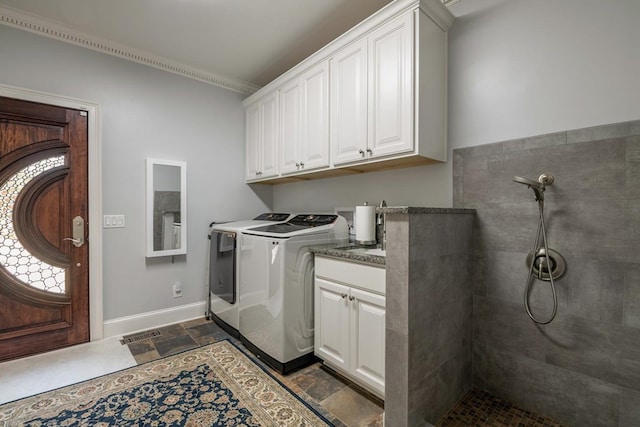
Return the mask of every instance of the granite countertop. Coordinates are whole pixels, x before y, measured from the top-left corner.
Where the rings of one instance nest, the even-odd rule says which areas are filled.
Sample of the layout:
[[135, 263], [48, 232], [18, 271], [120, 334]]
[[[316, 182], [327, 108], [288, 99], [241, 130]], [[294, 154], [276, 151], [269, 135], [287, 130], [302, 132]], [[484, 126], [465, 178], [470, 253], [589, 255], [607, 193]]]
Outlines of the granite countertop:
[[389, 207], [380, 207], [376, 208], [376, 213], [393, 214], [476, 214], [476, 209], [454, 208], [443, 208], [423, 207], [401, 206], [393, 206]]
[[359, 262], [379, 265], [384, 267], [386, 259], [385, 256], [369, 254], [355, 250], [353, 249], [374, 249], [376, 246], [365, 246], [353, 243], [336, 244], [320, 245], [311, 247], [310, 250], [313, 254], [323, 255]]

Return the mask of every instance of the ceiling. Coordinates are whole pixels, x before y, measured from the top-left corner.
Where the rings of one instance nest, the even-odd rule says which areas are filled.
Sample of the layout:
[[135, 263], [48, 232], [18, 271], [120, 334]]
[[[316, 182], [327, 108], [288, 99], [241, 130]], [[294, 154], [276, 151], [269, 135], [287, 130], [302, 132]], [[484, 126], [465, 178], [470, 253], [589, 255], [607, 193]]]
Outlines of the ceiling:
[[49, 24], [96, 38], [107, 44], [123, 46], [177, 63], [192, 69], [253, 86], [263, 86], [353, 26], [390, 2], [390, 0], [107, 0], [0, 0], [0, 7]]

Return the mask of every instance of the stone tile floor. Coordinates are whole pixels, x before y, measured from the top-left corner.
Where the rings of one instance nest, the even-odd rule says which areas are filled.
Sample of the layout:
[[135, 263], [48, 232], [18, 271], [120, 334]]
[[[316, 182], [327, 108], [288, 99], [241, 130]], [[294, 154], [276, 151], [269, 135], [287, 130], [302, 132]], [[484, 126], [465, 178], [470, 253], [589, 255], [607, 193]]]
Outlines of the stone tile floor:
[[[383, 402], [319, 363], [314, 364], [285, 376], [281, 375], [256, 358], [238, 341], [213, 322], [204, 318], [154, 329], [158, 334], [128, 344], [129, 349], [138, 364], [154, 360], [225, 339], [232, 341], [255, 361], [265, 367], [280, 381], [309, 404], [337, 427], [347, 427], [382, 426]], [[446, 414], [437, 423], [437, 427], [469, 427], [473, 426], [520, 427], [562, 427], [553, 420], [519, 408], [508, 401], [496, 397], [484, 391], [474, 389], [469, 392]]]
[[[280, 381], [309, 404], [337, 427], [349, 427], [382, 426], [383, 402], [379, 399], [346, 380], [319, 363], [314, 364], [285, 376], [281, 375], [253, 356], [242, 344], [211, 321], [202, 318], [196, 320], [154, 329], [159, 334], [138, 340], [127, 344], [133, 356], [138, 364], [147, 362], [225, 339], [232, 341], [255, 361], [265, 367]], [[124, 336], [124, 340], [132, 336]]]

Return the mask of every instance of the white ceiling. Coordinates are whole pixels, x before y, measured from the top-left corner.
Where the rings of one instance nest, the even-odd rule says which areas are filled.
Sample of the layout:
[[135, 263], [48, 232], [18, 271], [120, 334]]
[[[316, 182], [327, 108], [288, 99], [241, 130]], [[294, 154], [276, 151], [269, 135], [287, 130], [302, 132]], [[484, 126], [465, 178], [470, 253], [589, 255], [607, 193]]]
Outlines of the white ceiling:
[[263, 86], [353, 26], [390, 2], [390, 0], [0, 0], [0, 6], [94, 37], [167, 59], [193, 69], [254, 86]]

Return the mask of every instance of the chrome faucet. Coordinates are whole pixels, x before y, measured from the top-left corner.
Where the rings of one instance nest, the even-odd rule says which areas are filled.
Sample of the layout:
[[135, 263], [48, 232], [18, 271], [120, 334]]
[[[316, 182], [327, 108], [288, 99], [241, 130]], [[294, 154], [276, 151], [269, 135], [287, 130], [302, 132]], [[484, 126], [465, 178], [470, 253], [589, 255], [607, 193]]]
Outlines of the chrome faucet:
[[[377, 213], [376, 230], [376, 236], [380, 246], [381, 250], [386, 250], [386, 227], [385, 214], [381, 212]], [[383, 208], [387, 206], [386, 201], [382, 200], [379, 205], [379, 208]]]

